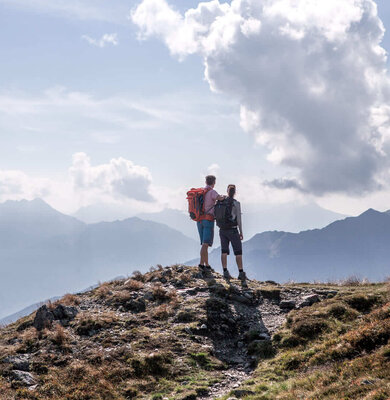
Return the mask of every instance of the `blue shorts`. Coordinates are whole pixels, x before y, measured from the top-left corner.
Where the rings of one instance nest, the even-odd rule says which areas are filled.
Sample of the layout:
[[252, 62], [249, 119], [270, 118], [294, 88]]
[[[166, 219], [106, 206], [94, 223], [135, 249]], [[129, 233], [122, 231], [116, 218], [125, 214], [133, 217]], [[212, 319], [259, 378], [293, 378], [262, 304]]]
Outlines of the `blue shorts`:
[[214, 235], [214, 221], [204, 220], [202, 220], [197, 222], [198, 231], [199, 233], [201, 246], [203, 244], [207, 244], [212, 247]]

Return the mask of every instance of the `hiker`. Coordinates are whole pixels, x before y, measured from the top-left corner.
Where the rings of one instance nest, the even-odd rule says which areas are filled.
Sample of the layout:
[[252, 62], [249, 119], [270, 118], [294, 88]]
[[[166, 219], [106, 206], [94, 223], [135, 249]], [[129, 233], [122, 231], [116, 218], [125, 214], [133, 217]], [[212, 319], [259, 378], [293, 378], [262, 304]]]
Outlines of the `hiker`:
[[241, 205], [234, 197], [236, 193], [236, 186], [231, 184], [227, 186], [227, 192], [228, 196], [224, 198], [224, 200], [218, 202], [215, 207], [215, 212], [217, 224], [220, 228], [219, 233], [221, 244], [221, 261], [223, 269], [223, 275], [225, 279], [231, 279], [231, 276], [227, 268], [227, 256], [230, 254], [229, 247], [230, 242], [233, 248], [239, 273], [238, 278], [246, 286], [246, 275], [243, 269], [242, 252], [242, 245], [243, 235], [241, 213]]
[[202, 272], [211, 272], [211, 268], [208, 262], [208, 248], [212, 246], [214, 235], [214, 207], [217, 200], [223, 200], [225, 196], [220, 196], [214, 189], [216, 181], [216, 177], [212, 175], [208, 175], [205, 179], [206, 187], [197, 189], [193, 188], [187, 192], [187, 198], [189, 206], [189, 213], [191, 219], [197, 222], [197, 226], [200, 238], [201, 249], [200, 252], [200, 262], [199, 267]]

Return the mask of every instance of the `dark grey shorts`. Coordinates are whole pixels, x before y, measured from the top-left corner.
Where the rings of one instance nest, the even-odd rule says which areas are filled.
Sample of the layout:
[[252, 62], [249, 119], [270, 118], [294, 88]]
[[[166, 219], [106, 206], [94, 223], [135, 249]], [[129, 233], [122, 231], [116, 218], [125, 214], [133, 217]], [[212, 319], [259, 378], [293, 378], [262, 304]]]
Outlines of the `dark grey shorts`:
[[219, 233], [221, 242], [221, 250], [222, 254], [228, 254], [230, 253], [229, 249], [229, 245], [231, 242], [233, 248], [234, 254], [237, 255], [242, 255], [242, 243], [240, 238], [239, 233], [237, 228], [232, 228], [230, 229], [220, 229]]

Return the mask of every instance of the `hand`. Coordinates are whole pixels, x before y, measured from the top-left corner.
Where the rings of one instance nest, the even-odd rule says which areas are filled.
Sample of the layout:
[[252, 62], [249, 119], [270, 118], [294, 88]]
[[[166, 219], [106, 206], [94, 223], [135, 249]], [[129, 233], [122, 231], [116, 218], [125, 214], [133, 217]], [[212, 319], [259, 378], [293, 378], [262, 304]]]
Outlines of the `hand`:
[[242, 241], [244, 239], [243, 234], [240, 234], [240, 240]]

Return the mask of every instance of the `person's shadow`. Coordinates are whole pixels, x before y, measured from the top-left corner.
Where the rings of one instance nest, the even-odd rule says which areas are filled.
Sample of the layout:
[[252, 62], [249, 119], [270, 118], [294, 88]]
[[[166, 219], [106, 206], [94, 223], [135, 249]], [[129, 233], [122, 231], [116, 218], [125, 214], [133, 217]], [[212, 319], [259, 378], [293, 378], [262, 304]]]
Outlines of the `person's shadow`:
[[263, 322], [260, 310], [258, 308], [262, 301], [262, 299], [257, 292], [250, 289], [250, 287], [240, 287], [229, 281], [225, 280], [227, 284], [223, 284], [216, 280], [212, 273], [204, 276], [209, 288], [209, 296], [205, 303], [207, 319], [207, 336], [212, 340], [214, 351], [214, 356], [229, 366], [242, 367], [246, 369], [253, 369], [257, 365], [259, 348], [272, 347], [268, 330]]

